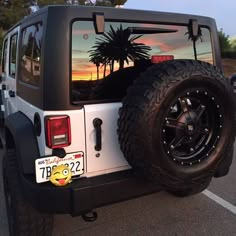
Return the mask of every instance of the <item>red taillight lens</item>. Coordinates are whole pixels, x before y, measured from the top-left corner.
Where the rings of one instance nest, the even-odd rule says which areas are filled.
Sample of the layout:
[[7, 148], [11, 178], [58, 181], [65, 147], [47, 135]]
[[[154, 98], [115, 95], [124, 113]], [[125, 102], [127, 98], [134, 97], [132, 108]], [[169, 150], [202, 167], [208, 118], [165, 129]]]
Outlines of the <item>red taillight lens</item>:
[[156, 63], [158, 63], [170, 60], [174, 60], [174, 56], [172, 55], [153, 55], [151, 58], [151, 62], [155, 64]]
[[70, 118], [67, 116], [47, 116], [49, 117], [45, 117], [46, 137], [46, 143], [49, 148], [59, 148], [63, 147], [68, 146], [71, 144], [71, 137], [70, 122]]

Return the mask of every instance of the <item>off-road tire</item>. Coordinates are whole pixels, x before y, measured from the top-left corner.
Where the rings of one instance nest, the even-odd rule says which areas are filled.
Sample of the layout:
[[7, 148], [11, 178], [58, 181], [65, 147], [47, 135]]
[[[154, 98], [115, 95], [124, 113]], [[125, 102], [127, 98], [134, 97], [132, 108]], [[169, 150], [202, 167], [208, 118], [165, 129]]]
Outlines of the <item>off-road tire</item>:
[[177, 186], [177, 188], [174, 187], [170, 188], [166, 187], [165, 190], [169, 193], [177, 197], [188, 197], [202, 192], [203, 191], [209, 186], [212, 179], [210, 176], [209, 178], [205, 180], [203, 178], [202, 182], [197, 183], [189, 185], [184, 186], [186, 187], [181, 187], [181, 188]]
[[[191, 60], [174, 60], [155, 65], [146, 70], [135, 82], [133, 86], [129, 89], [119, 112], [118, 129], [119, 140], [122, 152], [129, 163], [139, 176], [143, 176], [150, 181], [157, 182], [163, 186], [166, 190], [180, 196], [186, 196], [198, 193], [202, 191], [207, 187], [218, 168], [218, 166], [224, 162], [225, 152], [230, 151], [235, 139], [236, 128], [235, 115], [235, 101], [232, 88], [222, 74], [217, 68], [210, 64], [203, 62]], [[187, 94], [195, 94], [200, 100], [206, 95], [207, 104], [214, 104], [214, 108], [217, 112], [215, 120], [215, 124], [222, 122], [217, 129], [217, 137], [213, 130], [211, 136], [216, 139], [215, 144], [208, 147], [206, 147], [204, 157], [199, 151], [198, 159], [191, 160], [176, 161], [166, 150], [163, 125], [165, 125], [167, 114], [172, 107], [174, 101], [178, 101], [178, 98], [188, 96]], [[210, 106], [206, 106], [206, 111], [210, 114], [207, 110]]]
[[232, 164], [234, 152], [234, 145], [230, 146], [229, 146], [226, 151], [224, 155], [224, 157], [222, 161], [219, 165], [216, 172], [215, 172], [214, 176], [215, 178], [219, 178], [225, 176], [229, 173], [231, 164]]
[[9, 232], [11, 236], [48, 236], [52, 235], [53, 223], [53, 215], [41, 213], [36, 210], [26, 201], [23, 195], [22, 188], [20, 180], [20, 176], [17, 165], [16, 154], [14, 149], [10, 150], [7, 150], [3, 160], [3, 172], [4, 190], [6, 201], [6, 206], [7, 214], [8, 218]]
[[[211, 181], [211, 178], [205, 180], [201, 183], [197, 184], [194, 186], [190, 186], [185, 189], [180, 189], [182, 190], [176, 189], [167, 189], [169, 188], [165, 189], [171, 194], [178, 197], [187, 197], [201, 192], [208, 187]], [[224, 157], [218, 167], [214, 175], [215, 178], [217, 178], [225, 176], [229, 173], [229, 170], [232, 163], [234, 148], [234, 146], [230, 146], [232, 147], [227, 148], [226, 153], [225, 151]]]

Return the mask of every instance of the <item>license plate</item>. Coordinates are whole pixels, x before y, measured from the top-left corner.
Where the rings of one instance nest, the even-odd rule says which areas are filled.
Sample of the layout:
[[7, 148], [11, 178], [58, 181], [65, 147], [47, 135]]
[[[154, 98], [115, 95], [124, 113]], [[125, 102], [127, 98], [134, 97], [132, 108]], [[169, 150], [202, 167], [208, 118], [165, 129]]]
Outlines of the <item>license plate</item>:
[[60, 158], [56, 156], [47, 157], [38, 159], [35, 160], [35, 164], [36, 180], [37, 183], [41, 183], [49, 181], [50, 175], [51, 177], [52, 169], [56, 167], [63, 164], [69, 167], [72, 173], [72, 176], [80, 175], [84, 173], [84, 156], [83, 152], [77, 152], [75, 153], [67, 154], [64, 158]]

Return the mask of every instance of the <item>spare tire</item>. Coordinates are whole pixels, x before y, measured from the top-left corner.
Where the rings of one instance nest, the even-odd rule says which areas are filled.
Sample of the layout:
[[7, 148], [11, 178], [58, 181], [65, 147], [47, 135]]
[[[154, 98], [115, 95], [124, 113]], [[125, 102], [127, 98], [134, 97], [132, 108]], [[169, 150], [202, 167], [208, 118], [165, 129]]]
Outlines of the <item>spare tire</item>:
[[139, 176], [141, 175], [152, 181], [156, 181], [165, 187], [169, 191], [176, 195], [183, 196], [194, 194], [202, 191], [207, 187], [215, 173], [218, 166], [224, 162], [225, 152], [232, 149], [228, 147], [233, 146], [236, 131], [235, 114], [235, 102], [232, 88], [225, 78], [217, 68], [210, 64], [203, 62], [191, 60], [174, 60], [154, 65], [146, 70], [135, 82], [129, 89], [119, 112], [118, 129], [119, 140], [122, 152], [129, 163]]

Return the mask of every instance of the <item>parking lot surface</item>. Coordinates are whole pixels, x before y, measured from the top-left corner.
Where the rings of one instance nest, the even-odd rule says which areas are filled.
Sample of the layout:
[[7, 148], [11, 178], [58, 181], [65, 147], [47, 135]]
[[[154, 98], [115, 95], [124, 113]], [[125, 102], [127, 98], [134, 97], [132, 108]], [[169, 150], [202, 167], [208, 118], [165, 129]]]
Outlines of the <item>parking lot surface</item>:
[[[55, 215], [55, 219], [53, 236], [100, 235], [160, 235], [168, 235], [172, 236], [185, 235], [191, 236], [192, 235], [236, 235], [236, 190], [235, 186], [236, 180], [236, 155], [229, 175], [223, 178], [213, 180], [207, 192], [202, 193], [188, 198], [176, 198], [164, 192], [160, 192], [150, 195], [97, 209], [98, 218], [95, 222], [89, 223], [83, 221], [81, 217], [72, 217], [68, 215]], [[6, 211], [1, 182], [0, 197], [0, 236], [8, 236]]]

